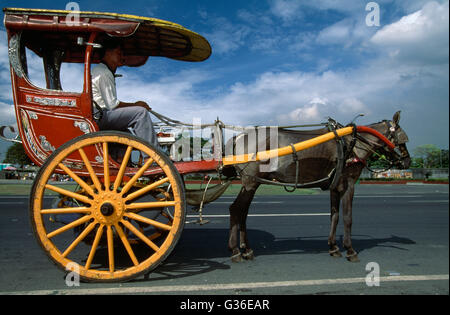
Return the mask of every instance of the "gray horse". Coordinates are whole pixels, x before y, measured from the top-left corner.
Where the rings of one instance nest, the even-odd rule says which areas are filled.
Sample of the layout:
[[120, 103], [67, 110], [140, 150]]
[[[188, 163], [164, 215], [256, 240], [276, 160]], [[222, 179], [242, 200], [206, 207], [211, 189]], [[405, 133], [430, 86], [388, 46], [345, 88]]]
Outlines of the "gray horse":
[[[230, 231], [228, 247], [232, 254], [232, 261], [238, 262], [244, 259], [253, 259], [254, 254], [248, 242], [246, 222], [249, 207], [260, 184], [277, 182], [282, 183], [295, 183], [296, 188], [303, 184], [308, 183], [305, 187], [319, 187], [324, 190], [330, 190], [331, 208], [331, 227], [328, 239], [329, 255], [336, 257], [342, 257], [336, 242], [336, 229], [339, 218], [339, 208], [342, 201], [344, 225], [344, 232], [343, 245], [347, 252], [346, 256], [349, 261], [355, 262], [359, 261], [357, 253], [352, 246], [351, 238], [352, 216], [352, 205], [354, 194], [355, 184], [365, 166], [365, 161], [371, 157], [376, 151], [380, 151], [395, 162], [395, 166], [402, 169], [408, 168], [410, 164], [410, 158], [406, 146], [408, 139], [406, 133], [399, 127], [400, 111], [393, 116], [393, 121], [384, 121], [367, 126], [387, 137], [396, 147], [396, 155], [388, 150], [380, 139], [370, 134], [361, 133], [345, 136], [338, 141], [332, 140], [295, 154], [278, 158], [275, 168], [268, 167], [271, 161], [251, 162], [232, 166], [242, 179], [242, 189], [229, 209], [230, 213]], [[278, 147], [284, 147], [322, 135], [331, 131], [327, 127], [318, 130], [298, 131], [278, 129], [277, 139]], [[269, 135], [259, 138], [251, 136], [246, 132], [229, 141], [235, 148], [237, 142], [245, 143], [246, 153], [254, 153], [246, 148], [254, 147], [260, 149], [265, 147], [269, 150], [270, 144]]]

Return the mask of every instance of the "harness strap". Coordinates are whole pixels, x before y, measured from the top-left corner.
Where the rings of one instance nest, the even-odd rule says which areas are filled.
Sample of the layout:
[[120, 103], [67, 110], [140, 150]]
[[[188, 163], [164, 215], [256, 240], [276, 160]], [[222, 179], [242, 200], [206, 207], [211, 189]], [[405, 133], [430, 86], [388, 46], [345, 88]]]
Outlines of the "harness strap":
[[339, 181], [343, 171], [343, 169], [345, 165], [345, 161], [344, 148], [345, 144], [343, 140], [337, 133], [335, 128], [337, 124], [336, 122], [330, 119], [330, 122], [328, 126], [328, 129], [334, 133], [337, 144], [337, 149], [338, 159], [333, 178], [329, 187], [330, 191], [331, 190], [335, 189]]
[[295, 185], [288, 189], [288, 186], [284, 186], [284, 189], [288, 192], [293, 192], [297, 189], [298, 185], [299, 171], [299, 161], [298, 157], [297, 152], [295, 149], [295, 146], [291, 143], [290, 145], [292, 149], [292, 153], [293, 159], [295, 163], [296, 167], [295, 184]]
[[[319, 184], [327, 182], [329, 182], [335, 171], [335, 169], [333, 169], [328, 176], [322, 179], [315, 181], [307, 183], [299, 184], [297, 182], [297, 185], [290, 183], [286, 183], [274, 181], [272, 181], [265, 179], [252, 175], [246, 175], [244, 176], [250, 177], [259, 183], [264, 184], [279, 186], [287, 187], [300, 188], [307, 188], [314, 187]], [[323, 188], [324, 191], [327, 188]]]
[[353, 128], [352, 139], [346, 151], [344, 159], [347, 160], [350, 158], [351, 153], [352, 153], [357, 141], [357, 128], [356, 124], [352, 123], [346, 126], [348, 126], [354, 127]]

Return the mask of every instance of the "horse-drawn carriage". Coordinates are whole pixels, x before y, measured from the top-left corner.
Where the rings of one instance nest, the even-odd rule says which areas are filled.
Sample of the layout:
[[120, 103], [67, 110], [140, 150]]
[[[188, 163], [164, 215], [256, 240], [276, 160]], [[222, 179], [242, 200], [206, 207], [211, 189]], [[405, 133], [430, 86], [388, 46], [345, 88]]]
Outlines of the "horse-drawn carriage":
[[[213, 159], [184, 162], [173, 162], [168, 155], [141, 139], [129, 133], [114, 131], [100, 131], [94, 119], [95, 107], [92, 100], [91, 65], [100, 62], [98, 50], [109, 37], [123, 38], [124, 65], [135, 67], [145, 64], [149, 56], [160, 56], [183, 61], [203, 61], [211, 55], [210, 45], [203, 37], [177, 24], [156, 19], [109, 13], [77, 12], [77, 21], [67, 18], [74, 12], [66, 11], [6, 8], [4, 21], [7, 32], [13, 96], [19, 136], [27, 154], [34, 163], [41, 167], [32, 187], [29, 208], [32, 228], [39, 244], [53, 262], [63, 270], [76, 272], [86, 281], [124, 281], [149, 272], [159, 265], [172, 252], [183, 230], [186, 214], [186, 190], [182, 176], [189, 173], [215, 172], [221, 174], [237, 165], [234, 175], [251, 176], [239, 171], [239, 166], [266, 162], [276, 157], [290, 159], [294, 156], [295, 182], [290, 184], [295, 188], [309, 185], [300, 181], [298, 155], [300, 151], [332, 142], [338, 153], [327, 171], [330, 175], [320, 182], [328, 188], [338, 185], [353, 147], [349, 149], [345, 136], [353, 142], [361, 141], [360, 133], [368, 134], [368, 145], [376, 142], [399, 161], [407, 158], [406, 147], [400, 152], [405, 141], [398, 141], [399, 127], [392, 125], [383, 135], [380, 129], [351, 125], [344, 127], [330, 121], [328, 129], [317, 134], [310, 133], [306, 140], [287, 144], [282, 147], [253, 153], [246, 151], [236, 156], [225, 156], [223, 132], [224, 124], [218, 121], [210, 126], [214, 131]], [[84, 65], [83, 90], [77, 93], [63, 90], [60, 74], [62, 63], [76, 63]], [[34, 52], [43, 62], [46, 88], [38, 88], [29, 80], [26, 50]], [[217, 193], [207, 201], [205, 190], [194, 203], [202, 204], [218, 197]], [[62, 184], [55, 181], [57, 174], [69, 178], [69, 182]], [[264, 183], [276, 183], [276, 178], [258, 178]], [[236, 249], [230, 245], [234, 255]]]

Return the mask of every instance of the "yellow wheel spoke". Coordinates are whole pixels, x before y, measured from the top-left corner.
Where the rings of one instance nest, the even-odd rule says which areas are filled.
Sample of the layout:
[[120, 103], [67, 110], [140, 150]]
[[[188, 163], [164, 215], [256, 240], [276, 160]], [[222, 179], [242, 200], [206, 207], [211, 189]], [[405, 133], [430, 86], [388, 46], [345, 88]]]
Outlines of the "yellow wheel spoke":
[[153, 159], [149, 158], [149, 159], [139, 170], [132, 178], [124, 187], [122, 190], [122, 194], [125, 194], [143, 174], [153, 163], [154, 162]]
[[46, 187], [45, 188], [66, 196], [70, 197], [83, 202], [89, 204], [93, 201], [87, 197], [71, 191], [69, 191], [53, 185], [48, 184], [44, 186]]
[[65, 172], [87, 192], [92, 196], [94, 195], [94, 192], [92, 188], [85, 182], [67, 167], [64, 164], [60, 163], [59, 163], [58, 167], [65, 171]]
[[102, 236], [104, 225], [101, 225], [98, 229], [96, 233], [96, 235], [90, 251], [88, 258], [86, 262], [85, 268], [88, 269], [90, 268], [92, 262], [99, 244], [100, 240]]
[[107, 226], [107, 238], [108, 248], [109, 266], [109, 270], [110, 272], [114, 272], [115, 267], [114, 264], [115, 264], [114, 259], [114, 251], [113, 232], [111, 226]]
[[99, 191], [101, 191], [101, 184], [97, 176], [94, 171], [90, 162], [83, 149], [81, 148], [77, 150], [79, 151], [79, 153], [82, 158], [85, 165], [96, 188]]
[[62, 257], [67, 257], [67, 255], [71, 253], [80, 242], [93, 230], [96, 224], [95, 222], [90, 223], [85, 229], [75, 240], [66, 250], [62, 255]]
[[127, 213], [123, 215], [134, 220], [148, 224], [153, 226], [157, 228], [169, 231], [172, 229], [172, 226], [165, 224], [159, 222], [142, 216], [137, 214], [131, 213]]
[[130, 245], [126, 236], [121, 227], [117, 224], [114, 224], [115, 228], [118, 233], [120, 238], [132, 261], [135, 266], [137, 266], [139, 263]]
[[41, 210], [41, 214], [62, 214], [79, 213], [83, 213], [87, 214], [91, 213], [91, 209], [86, 207], [75, 207], [73, 208], [63, 208], [49, 209], [45, 209]]
[[105, 142], [103, 144], [103, 155], [104, 173], [104, 178], [105, 190], [110, 190], [110, 180], [109, 163], [109, 159], [108, 144], [109, 143]]
[[175, 201], [164, 201], [162, 202], [151, 202], [133, 203], [125, 206], [127, 210], [138, 209], [154, 208], [169, 207], [177, 205]]
[[123, 179], [123, 174], [124, 176], [125, 171], [131, 155], [132, 150], [132, 146], [128, 146], [124, 157], [120, 168], [115, 181], [114, 184], [114, 191], [118, 191], [117, 190], [121, 183]]
[[159, 251], [159, 247], [148, 238], [135, 227], [129, 222], [125, 220], [121, 220], [121, 223], [127, 228], [144, 242], [155, 251]]
[[[163, 184], [168, 182], [170, 179], [167, 177], [166, 177], [143, 188], [127, 196], [126, 200], [132, 200], [154, 189]], [[127, 192], [129, 188], [126, 191], [125, 188], [122, 190], [122, 194], [123, 193]], [[129, 182], [127, 185], [128, 186]]]
[[64, 232], [78, 226], [87, 222], [93, 217], [89, 215], [85, 216], [83, 216], [83, 217], [68, 224], [61, 228], [54, 231], [48, 234], [47, 235], [48, 238], [51, 238]]

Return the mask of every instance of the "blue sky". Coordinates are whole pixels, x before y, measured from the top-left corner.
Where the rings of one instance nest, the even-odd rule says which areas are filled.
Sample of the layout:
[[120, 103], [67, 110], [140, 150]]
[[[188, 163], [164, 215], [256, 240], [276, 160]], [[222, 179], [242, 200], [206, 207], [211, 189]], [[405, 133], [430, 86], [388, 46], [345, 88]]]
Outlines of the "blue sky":
[[[125, 76], [118, 80], [118, 97], [124, 101], [146, 100], [156, 111], [179, 120], [190, 121], [194, 118], [201, 118], [202, 122], [210, 123], [217, 117], [229, 124], [246, 125], [279, 125], [323, 122], [328, 115], [346, 125], [358, 113], [366, 114], [357, 123], [368, 124], [384, 119], [391, 119], [396, 110], [402, 110], [401, 124], [410, 137], [410, 151], [421, 144], [434, 144], [442, 148], [448, 148], [449, 138], [449, 15], [448, 0], [429, 1], [425, 0], [384, 0], [376, 1], [380, 9], [380, 26], [368, 26], [366, 6], [370, 1], [350, 0], [319, 0], [313, 1], [291, 0], [227, 0], [105, 1], [77, 1], [81, 10], [125, 13], [154, 17], [178, 23], [206, 37], [212, 45], [213, 54], [207, 61], [200, 63], [186, 63], [160, 58], [151, 58], [145, 66], [138, 68], [123, 68], [118, 71]], [[0, 125], [14, 124], [8, 62], [5, 29], [1, 27], [0, 35]], [[1, 1], [2, 7], [65, 9], [67, 1]], [[72, 65], [63, 70], [63, 86], [67, 89], [76, 89], [82, 85], [78, 80], [81, 68]], [[30, 63], [31, 73], [39, 74], [40, 61], [32, 59]]]

